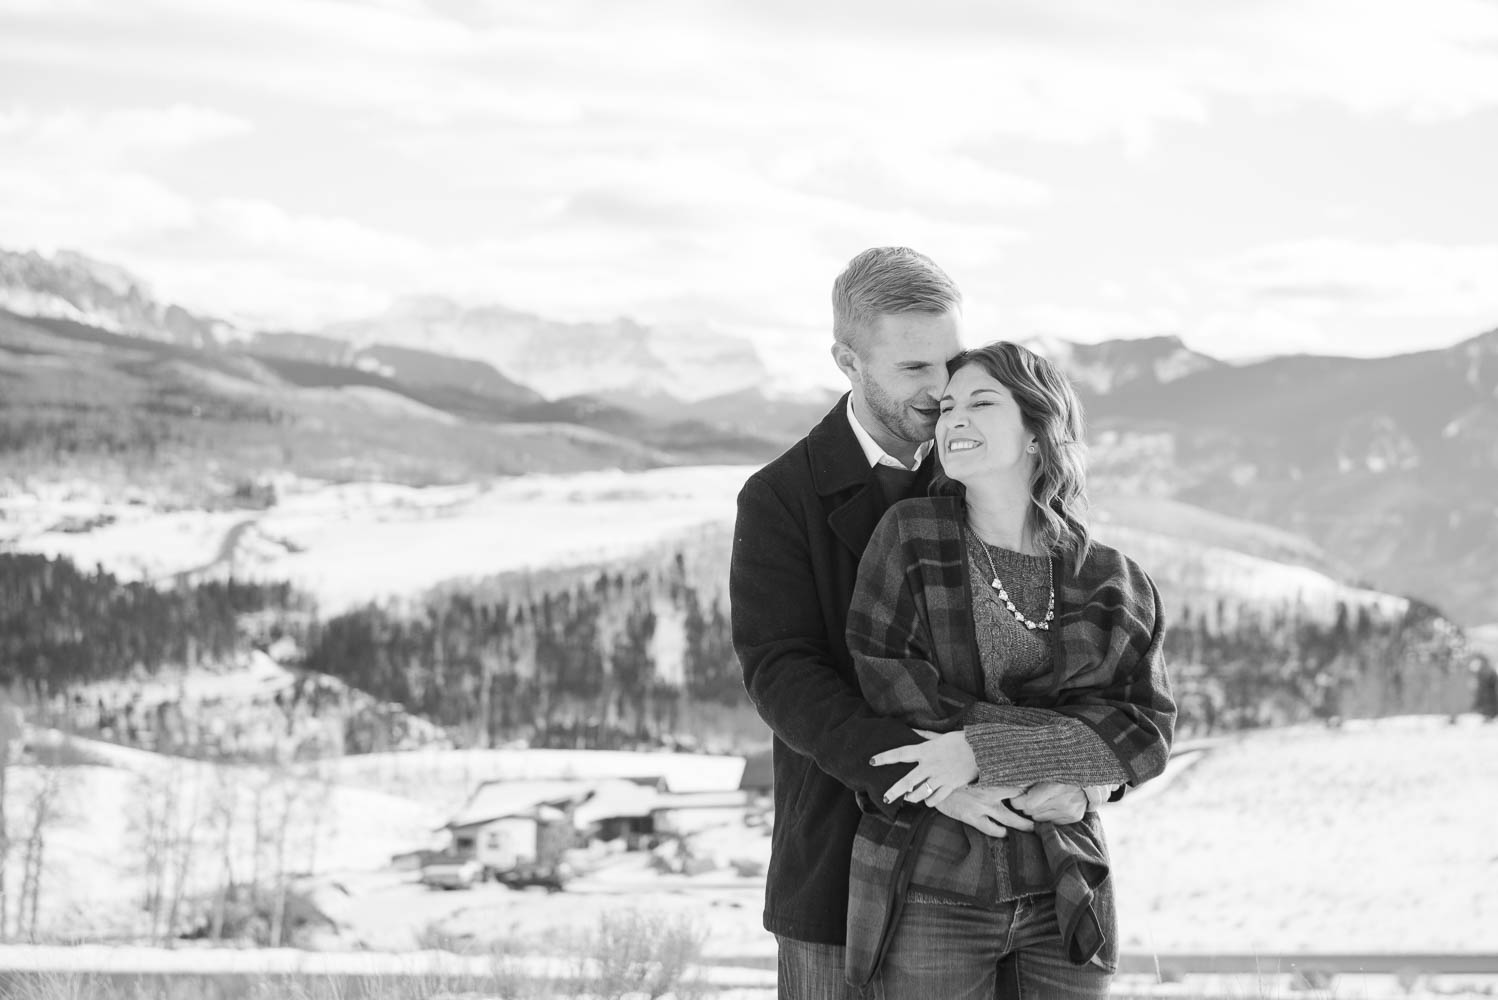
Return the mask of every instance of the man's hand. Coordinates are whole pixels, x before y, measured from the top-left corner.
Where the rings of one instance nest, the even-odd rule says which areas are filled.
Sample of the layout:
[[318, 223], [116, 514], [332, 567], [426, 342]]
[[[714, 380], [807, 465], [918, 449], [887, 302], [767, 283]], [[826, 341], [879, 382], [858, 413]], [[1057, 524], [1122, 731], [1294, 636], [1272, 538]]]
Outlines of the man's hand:
[[887, 789], [883, 797], [886, 804], [902, 798], [908, 802], [935, 806], [956, 789], [969, 785], [978, 777], [977, 761], [961, 730], [940, 734], [916, 730], [926, 740], [923, 744], [903, 746], [875, 755], [869, 762], [876, 766], [903, 762], [915, 765], [906, 775]]
[[1034, 820], [1065, 825], [1080, 821], [1086, 813], [1088, 800], [1084, 790], [1080, 787], [1047, 781], [1037, 783], [1011, 799], [1011, 804]]
[[1034, 824], [1010, 810], [1003, 801], [1020, 793], [1021, 789], [1012, 787], [984, 787], [969, 785], [952, 790], [933, 808], [991, 837], [1005, 837], [1009, 828], [1024, 831], [1033, 831]]

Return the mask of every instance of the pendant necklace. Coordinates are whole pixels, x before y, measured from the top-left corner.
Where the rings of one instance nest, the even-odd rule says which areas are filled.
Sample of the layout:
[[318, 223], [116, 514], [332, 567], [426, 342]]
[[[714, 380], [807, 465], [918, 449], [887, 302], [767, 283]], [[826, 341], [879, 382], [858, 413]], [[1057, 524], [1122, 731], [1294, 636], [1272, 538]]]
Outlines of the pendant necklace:
[[990, 585], [997, 593], [998, 598], [1019, 623], [1027, 629], [1048, 631], [1055, 614], [1055, 597], [1054, 582], [1050, 559], [1046, 559], [1050, 588], [1047, 609], [1044, 619], [1040, 621], [1035, 621], [1028, 618], [1017, 608], [1008, 594], [997, 572], [996, 564], [987, 544], [969, 528], [969, 531], [982, 549], [989, 563], [993, 576]]

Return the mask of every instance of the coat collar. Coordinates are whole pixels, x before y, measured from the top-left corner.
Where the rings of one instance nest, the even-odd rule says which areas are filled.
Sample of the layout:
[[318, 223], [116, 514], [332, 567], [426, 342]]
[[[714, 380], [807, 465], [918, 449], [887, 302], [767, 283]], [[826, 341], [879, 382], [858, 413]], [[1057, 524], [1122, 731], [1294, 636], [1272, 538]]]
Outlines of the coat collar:
[[[834, 533], [855, 556], [861, 555], [886, 508], [883, 496], [862, 448], [848, 421], [847, 408], [849, 396], [845, 394], [827, 415], [806, 437], [814, 489], [823, 498], [849, 493], [829, 514], [828, 523]], [[929, 484], [935, 463], [934, 448], [917, 471], [916, 488], [921, 494]]]
[[814, 487], [819, 495], [827, 496], [866, 485], [872, 480], [872, 472], [861, 446], [849, 423], [847, 410], [850, 394], [845, 393], [818, 425], [808, 433], [807, 441]]
[[[873, 474], [862, 447], [849, 422], [848, 407], [850, 394], [845, 393], [818, 425], [808, 433], [807, 438], [814, 487], [819, 495], [828, 496], [872, 482]], [[933, 448], [919, 466], [918, 475], [922, 489], [929, 483], [935, 463]]]

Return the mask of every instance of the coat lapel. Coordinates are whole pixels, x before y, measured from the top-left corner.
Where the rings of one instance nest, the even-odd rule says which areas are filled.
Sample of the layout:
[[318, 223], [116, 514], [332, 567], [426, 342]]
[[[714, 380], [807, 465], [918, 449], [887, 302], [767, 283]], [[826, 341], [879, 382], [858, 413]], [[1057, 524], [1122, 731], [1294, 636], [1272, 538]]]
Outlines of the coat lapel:
[[[881, 491], [866, 460], [863, 450], [848, 421], [847, 407], [849, 398], [847, 393], [808, 435], [807, 440], [816, 491], [830, 507], [828, 523], [831, 530], [856, 558], [861, 556], [875, 528], [887, 508]], [[930, 482], [935, 459], [929, 454], [917, 474], [916, 493], [923, 496]]]
[[830, 528], [849, 550], [860, 557], [885, 510], [882, 494], [877, 485], [871, 481], [850, 495], [846, 501], [831, 511], [828, 518]]

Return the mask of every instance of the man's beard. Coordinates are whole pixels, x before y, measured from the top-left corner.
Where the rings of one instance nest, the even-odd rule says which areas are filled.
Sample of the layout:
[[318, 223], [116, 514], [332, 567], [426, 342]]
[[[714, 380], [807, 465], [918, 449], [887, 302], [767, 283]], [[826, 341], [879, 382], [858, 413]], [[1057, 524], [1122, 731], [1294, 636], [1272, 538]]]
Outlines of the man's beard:
[[932, 438], [935, 427], [935, 419], [925, 420], [912, 409], [909, 402], [897, 400], [872, 378], [863, 382], [864, 400], [869, 406], [870, 415], [903, 440], [917, 446]]

